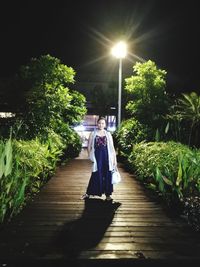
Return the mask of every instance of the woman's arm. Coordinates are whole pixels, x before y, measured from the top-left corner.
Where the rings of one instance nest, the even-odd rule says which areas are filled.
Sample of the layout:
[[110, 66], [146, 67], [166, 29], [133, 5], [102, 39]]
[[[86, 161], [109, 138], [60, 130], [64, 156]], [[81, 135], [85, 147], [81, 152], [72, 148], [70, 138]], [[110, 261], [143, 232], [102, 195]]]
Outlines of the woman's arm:
[[90, 154], [92, 146], [92, 137], [93, 133], [91, 132], [89, 136], [88, 143], [87, 152], [88, 150], [88, 156], [89, 158]]
[[114, 166], [117, 166], [117, 160], [116, 153], [114, 145], [113, 138], [111, 134], [112, 133], [109, 133], [111, 144], [113, 156], [113, 160]]

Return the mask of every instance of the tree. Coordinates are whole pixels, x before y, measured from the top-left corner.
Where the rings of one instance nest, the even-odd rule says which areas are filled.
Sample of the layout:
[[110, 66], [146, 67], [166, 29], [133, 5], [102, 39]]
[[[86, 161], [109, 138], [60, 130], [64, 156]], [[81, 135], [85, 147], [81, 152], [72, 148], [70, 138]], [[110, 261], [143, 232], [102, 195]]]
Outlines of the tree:
[[167, 74], [165, 70], [158, 69], [156, 65], [153, 61], [149, 60], [148, 62], [142, 63], [137, 62], [133, 67], [133, 71], [135, 75], [125, 79], [126, 84], [125, 88], [129, 94], [131, 99], [127, 102], [126, 108], [129, 114], [137, 119], [141, 123], [147, 125], [153, 134], [157, 129], [161, 130], [164, 126], [164, 119], [163, 117], [167, 112], [169, 106], [169, 102], [168, 97], [165, 90], [166, 84], [165, 78]]
[[67, 87], [69, 83], [74, 83], [75, 72], [71, 67], [61, 64], [60, 60], [49, 55], [45, 55], [37, 59], [31, 59], [30, 63], [26, 66], [22, 66], [19, 73], [19, 80], [23, 81], [23, 86], [27, 88], [26, 93], [26, 108], [25, 113], [23, 116], [24, 123], [22, 129], [25, 134], [28, 138], [33, 138], [40, 133], [43, 136], [47, 135], [48, 129], [50, 129], [62, 135], [61, 129], [66, 128], [62, 124], [72, 125], [82, 119], [86, 112], [85, 103], [85, 97], [79, 93], [71, 90]]

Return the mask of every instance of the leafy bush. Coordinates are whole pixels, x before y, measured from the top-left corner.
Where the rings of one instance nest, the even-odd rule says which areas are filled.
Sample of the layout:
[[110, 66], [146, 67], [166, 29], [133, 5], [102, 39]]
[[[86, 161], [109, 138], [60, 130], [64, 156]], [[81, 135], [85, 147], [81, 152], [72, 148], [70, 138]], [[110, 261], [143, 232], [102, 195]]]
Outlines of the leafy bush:
[[64, 151], [64, 158], [69, 157], [70, 154], [70, 157], [74, 158], [78, 156], [82, 148], [82, 142], [80, 137], [77, 132], [76, 133], [73, 129], [69, 128], [70, 135], [68, 135], [67, 144], [67, 146], [65, 150]]
[[196, 92], [192, 92], [189, 94], [182, 94], [182, 97], [178, 98], [175, 102], [175, 104], [171, 106], [169, 115], [166, 115], [166, 119], [168, 120], [169, 127], [168, 136], [171, 136], [171, 139], [187, 144], [187, 145], [193, 147], [191, 146], [199, 147], [200, 143], [199, 142], [200, 118], [199, 113], [200, 115], [200, 97]]
[[16, 124], [14, 124], [14, 131], [17, 133], [16, 138], [25, 139], [33, 139], [38, 135], [42, 136], [44, 140], [47, 140], [48, 132], [48, 128], [59, 134], [61, 133], [60, 128], [63, 124], [67, 124], [69, 126], [81, 121], [86, 112], [86, 106], [85, 108], [86, 99], [82, 94], [74, 90], [68, 89], [68, 84], [74, 82], [75, 71], [70, 67], [61, 64], [60, 60], [49, 55], [45, 55], [37, 59], [31, 59], [27, 66], [22, 66], [18, 74], [18, 79], [17, 81], [26, 92], [24, 95], [25, 100], [24, 103], [24, 111], [16, 114]]
[[200, 171], [199, 167], [200, 161], [200, 150], [192, 150], [188, 147], [179, 143], [171, 142], [166, 143], [162, 142], [153, 142], [147, 143], [141, 142], [143, 143], [136, 144], [129, 158], [128, 159], [133, 171], [135, 171], [139, 178], [145, 182], [147, 186], [160, 193], [168, 204], [169, 205], [173, 205], [174, 202], [178, 202], [182, 201], [185, 197], [193, 195], [199, 194], [200, 190]]
[[47, 180], [55, 171], [56, 163], [61, 155], [64, 147], [61, 137], [51, 132], [47, 143], [41, 143], [37, 137], [35, 140], [23, 141], [25, 140], [14, 140], [0, 141], [0, 186], [1, 190], [0, 197], [0, 221], [2, 222], [6, 216], [8, 218], [18, 213], [28, 198], [39, 191], [41, 187], [45, 184]]
[[123, 156], [128, 157], [130, 154], [132, 150], [134, 144], [136, 144], [142, 141], [146, 138], [146, 134], [147, 130], [145, 126], [144, 126], [135, 119], [133, 118], [131, 118], [121, 123], [120, 127], [115, 134], [115, 137], [117, 141], [117, 146], [122, 154]]

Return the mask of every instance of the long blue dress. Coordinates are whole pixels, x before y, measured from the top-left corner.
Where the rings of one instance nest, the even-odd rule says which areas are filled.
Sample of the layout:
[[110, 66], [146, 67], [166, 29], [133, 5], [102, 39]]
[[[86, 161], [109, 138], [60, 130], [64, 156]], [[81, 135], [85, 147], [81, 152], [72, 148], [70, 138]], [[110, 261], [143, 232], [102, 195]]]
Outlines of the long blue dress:
[[109, 171], [108, 153], [107, 144], [107, 140], [106, 136], [100, 136], [96, 135], [94, 144], [95, 146], [95, 156], [97, 164], [97, 170], [96, 172], [92, 172], [87, 189], [86, 193], [89, 195], [93, 195], [102, 196], [103, 193], [107, 196], [111, 195], [113, 191], [113, 183], [112, 185], [111, 180], [112, 174], [111, 176], [111, 171]]

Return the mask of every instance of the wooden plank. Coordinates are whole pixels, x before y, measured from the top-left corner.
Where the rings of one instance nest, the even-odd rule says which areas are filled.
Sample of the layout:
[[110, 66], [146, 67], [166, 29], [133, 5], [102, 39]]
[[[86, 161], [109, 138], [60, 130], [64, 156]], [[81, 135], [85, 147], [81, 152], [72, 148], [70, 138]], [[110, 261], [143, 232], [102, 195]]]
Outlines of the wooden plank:
[[[167, 250], [165, 251], [143, 251], [143, 252], [136, 250], [135, 252], [134, 250], [128, 251], [114, 251], [116, 250], [110, 251], [101, 251], [95, 250], [97, 251], [82, 251], [80, 255], [79, 254], [79, 258], [84, 259], [89, 259], [87, 258], [94, 259], [121, 259], [119, 260], [126, 259], [168, 259], [166, 260], [173, 259], [178, 259], [179, 257], [172, 251]], [[138, 262], [138, 266], [140, 266], [140, 262]]]
[[0, 231], [0, 257], [16, 258], [18, 257], [50, 259], [59, 259], [65, 257], [80, 259], [185, 259], [200, 259], [200, 241], [198, 237], [182, 219], [175, 218], [171, 218], [166, 214], [159, 202], [150, 197], [146, 189], [136, 180], [134, 175], [130, 174], [123, 169], [123, 165], [119, 163], [119, 169], [122, 176], [122, 182], [118, 185], [114, 187], [113, 197], [115, 201], [120, 202], [121, 205], [113, 204], [107, 204], [102, 200], [106, 197], [98, 198], [93, 198], [86, 202], [80, 199], [81, 195], [85, 192], [91, 173], [91, 165], [87, 159], [82, 156], [71, 161], [65, 166], [61, 166], [57, 169], [55, 174], [42, 189], [32, 202], [28, 203], [22, 212], [11, 221], [8, 225], [3, 227]]

